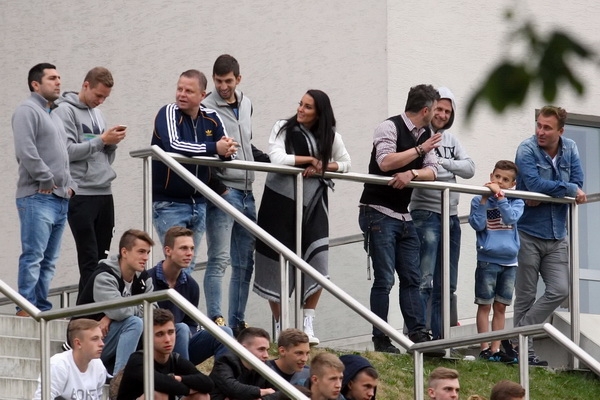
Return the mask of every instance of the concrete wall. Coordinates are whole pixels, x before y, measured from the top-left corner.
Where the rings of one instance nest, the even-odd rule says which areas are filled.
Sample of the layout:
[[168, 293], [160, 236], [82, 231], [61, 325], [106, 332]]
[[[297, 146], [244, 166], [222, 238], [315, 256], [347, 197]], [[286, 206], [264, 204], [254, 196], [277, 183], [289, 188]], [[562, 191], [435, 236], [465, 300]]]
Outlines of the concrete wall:
[[[312, 3], [275, 2], [262, 0], [226, 6], [224, 2], [190, 1], [75, 2], [60, 0], [51, 3], [36, 0], [24, 2], [6, 2], [0, 15], [0, 63], [5, 74], [3, 92], [0, 102], [0, 144], [4, 150], [2, 174], [4, 189], [0, 194], [0, 224], [3, 228], [0, 255], [0, 278], [16, 287], [17, 263], [20, 252], [19, 225], [14, 199], [17, 165], [15, 161], [10, 119], [16, 105], [29, 95], [26, 80], [28, 68], [39, 62], [53, 62], [62, 76], [62, 90], [79, 90], [86, 71], [97, 65], [107, 66], [113, 73], [116, 83], [111, 96], [101, 108], [111, 124], [128, 124], [130, 133], [119, 149], [114, 166], [119, 175], [114, 185], [117, 218], [116, 235], [131, 227], [141, 227], [142, 209], [141, 161], [128, 156], [129, 151], [147, 146], [150, 141], [154, 116], [161, 106], [174, 100], [176, 82], [180, 73], [188, 68], [198, 68], [210, 76], [215, 58], [222, 53], [233, 54], [241, 64], [243, 79], [240, 87], [254, 102], [254, 144], [266, 150], [270, 130], [275, 120], [294, 115], [298, 101], [308, 88], [323, 89], [330, 95], [338, 121], [338, 131], [343, 134], [356, 171], [365, 171], [368, 158], [369, 138], [376, 123], [387, 116], [386, 33], [386, 6], [385, 2], [335, 1]], [[357, 232], [357, 203], [360, 190], [356, 185], [339, 183], [331, 197], [332, 235], [338, 236]], [[67, 228], [53, 286], [75, 283], [78, 276], [73, 239]], [[264, 179], [259, 177], [256, 196], [260, 200]]]
[[[575, 37], [597, 48], [599, 44], [595, 33], [600, 7], [597, 3], [576, 2], [547, 5], [539, 0], [518, 3], [507, 1], [483, 3], [470, 0], [449, 2], [425, 1], [338, 1], [294, 3], [260, 0], [227, 7], [221, 2], [173, 2], [149, 1], [76, 3], [60, 0], [50, 4], [37, 0], [5, 3], [0, 16], [0, 60], [5, 75], [3, 95], [0, 99], [0, 143], [5, 150], [2, 174], [4, 189], [0, 194], [0, 224], [3, 228], [0, 255], [0, 279], [16, 285], [19, 229], [14, 200], [16, 172], [10, 125], [12, 110], [27, 94], [26, 73], [33, 64], [47, 60], [56, 64], [63, 79], [63, 90], [78, 90], [86, 70], [101, 64], [112, 70], [116, 81], [114, 92], [102, 108], [111, 123], [128, 124], [130, 134], [119, 150], [115, 168], [120, 175], [114, 185], [117, 214], [117, 235], [127, 228], [141, 226], [141, 161], [129, 158], [128, 151], [148, 145], [154, 116], [161, 105], [174, 100], [175, 84], [180, 71], [196, 67], [210, 74], [213, 61], [220, 53], [232, 53], [241, 62], [243, 78], [241, 88], [254, 102], [254, 143], [264, 149], [274, 120], [294, 114], [296, 104], [307, 88], [323, 88], [331, 97], [341, 133], [351, 154], [354, 172], [366, 172], [373, 127], [386, 117], [402, 112], [409, 87], [419, 83], [450, 86], [458, 101], [458, 115], [453, 129], [477, 164], [477, 174], [469, 183], [484, 184], [496, 159], [513, 159], [517, 143], [533, 133], [535, 108], [545, 104], [537, 95], [529, 97], [525, 106], [498, 117], [486, 107], [480, 107], [469, 125], [463, 118], [468, 97], [494, 64], [503, 56], [524, 51], [508, 36], [512, 29], [503, 16], [506, 9], [513, 7], [518, 17], [532, 19], [542, 32], [559, 27], [573, 33]], [[340, 181], [330, 199], [332, 237], [357, 233], [357, 204], [361, 186]], [[600, 103], [598, 69], [579, 64], [577, 70], [587, 84], [586, 96], [580, 99], [562, 91], [556, 103], [577, 114], [597, 114], [596, 105]], [[461, 274], [461, 318], [473, 316], [472, 279], [474, 234], [465, 226]], [[75, 283], [78, 277], [73, 240], [67, 228], [54, 286]], [[332, 268], [344, 268], [364, 280], [364, 257], [332, 261]], [[468, 196], [461, 201], [461, 214], [468, 212]], [[256, 196], [260, 200], [263, 178], [257, 179]], [[364, 282], [360, 289], [367, 292], [370, 283]]]

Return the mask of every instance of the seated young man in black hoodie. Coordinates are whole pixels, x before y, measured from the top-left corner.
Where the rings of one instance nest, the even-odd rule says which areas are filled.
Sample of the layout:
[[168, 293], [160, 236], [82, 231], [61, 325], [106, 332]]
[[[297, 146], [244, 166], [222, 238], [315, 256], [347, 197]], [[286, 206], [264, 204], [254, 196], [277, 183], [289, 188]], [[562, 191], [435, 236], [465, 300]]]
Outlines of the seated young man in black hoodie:
[[[203, 374], [189, 361], [173, 352], [176, 337], [175, 332], [174, 316], [169, 310], [157, 309], [154, 313], [153, 323], [154, 351], [154, 377], [155, 399], [164, 399], [173, 400], [181, 398], [188, 400], [206, 400], [210, 398], [208, 394], [213, 388], [213, 382], [209, 377]], [[135, 400], [144, 394], [144, 386], [143, 349], [132, 354], [124, 370], [119, 389], [117, 400]]]
[[[219, 400], [230, 399], [241, 400], [270, 399], [279, 398], [277, 394], [269, 382], [253, 369], [251, 365], [243, 360], [238, 356], [232, 353], [227, 353], [216, 360], [210, 375], [216, 387], [211, 394], [211, 400]], [[269, 356], [268, 351], [270, 344], [270, 335], [263, 329], [254, 327], [250, 327], [241, 331], [237, 339], [245, 348], [262, 361], [266, 362]]]
[[377, 372], [367, 359], [359, 355], [343, 355], [339, 357], [345, 366], [341, 392], [346, 400], [375, 400], [379, 376]]

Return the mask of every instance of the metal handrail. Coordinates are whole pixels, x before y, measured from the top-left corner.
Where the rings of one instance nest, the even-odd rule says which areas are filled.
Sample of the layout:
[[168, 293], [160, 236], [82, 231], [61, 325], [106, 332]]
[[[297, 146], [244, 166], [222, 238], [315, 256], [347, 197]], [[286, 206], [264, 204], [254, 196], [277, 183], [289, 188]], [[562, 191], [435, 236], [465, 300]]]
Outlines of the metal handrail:
[[211, 334], [232, 351], [250, 364], [259, 373], [287, 395], [293, 398], [309, 400], [307, 397], [277, 373], [257, 358], [233, 338], [220, 329], [211, 319], [201, 312], [179, 293], [173, 289], [164, 290], [68, 308], [45, 311], [40, 311], [6, 283], [0, 279], [0, 291], [28, 313], [36, 320], [40, 322], [41, 366], [42, 399], [50, 398], [50, 338], [46, 323], [53, 320], [69, 317], [85, 315], [116, 308], [121, 308], [144, 303], [144, 343], [145, 399], [154, 400], [153, 370], [154, 366], [153, 353], [153, 303], [163, 300], [169, 300], [204, 327]]
[[561, 345], [566, 349], [569, 354], [574, 356], [582, 361], [595, 373], [600, 377], [600, 363], [552, 325], [548, 323], [525, 326], [510, 329], [490, 332], [456, 338], [444, 339], [423, 343], [414, 344], [410, 349], [414, 354], [414, 360], [415, 398], [419, 399], [423, 399], [424, 393], [424, 380], [422, 372], [423, 368], [423, 353], [435, 349], [442, 349], [504, 339], [519, 337], [519, 358], [520, 382], [526, 391], [526, 395], [525, 400], [529, 400], [529, 376], [528, 353], [528, 345], [527, 336], [544, 333]]
[[[215, 205], [228, 214], [258, 238], [280, 254], [282, 282], [281, 299], [288, 294], [286, 276], [287, 270], [285, 260], [292, 262], [297, 266], [297, 283], [301, 272], [308, 274], [323, 287], [406, 349], [412, 342], [405, 337], [398, 335], [394, 329], [321, 275], [295, 254], [229, 204], [180, 164], [185, 163], [209, 166], [224, 167], [223, 161], [213, 157], [187, 157], [176, 154], [168, 153], [155, 145], [148, 148], [130, 152], [130, 156], [144, 159], [144, 182], [149, 181], [151, 170], [150, 158], [156, 157], [168, 166]], [[452, 183], [431, 181], [427, 182], [413, 181], [408, 184], [409, 187], [442, 190], [442, 248], [443, 254], [442, 315], [443, 319], [442, 334], [444, 338], [450, 333], [449, 299], [449, 225], [447, 215], [449, 215], [449, 191], [482, 195], [489, 194], [489, 189], [484, 187]], [[573, 263], [578, 262], [578, 232], [572, 228], [577, 225], [577, 210], [574, 198], [557, 198], [534, 192], [512, 190], [505, 193], [509, 197], [515, 197], [554, 203], [570, 204], [569, 234], [571, 254], [571, 327], [574, 344], [578, 346], [580, 341], [579, 306], [579, 285], [578, 276], [579, 266]], [[295, 167], [243, 161], [228, 161], [226, 167], [290, 174], [299, 177], [303, 169]], [[328, 178], [383, 185], [387, 185], [391, 178], [368, 174], [327, 172], [323, 175]], [[144, 227], [148, 232], [150, 224], [150, 187], [145, 187], [144, 204], [148, 208], [144, 210]], [[298, 214], [302, 212], [302, 196], [298, 195], [296, 199], [297, 221], [296, 228], [298, 237], [300, 227]], [[296, 324], [298, 324], [299, 293], [297, 289], [296, 294]], [[285, 327], [285, 308], [282, 300], [282, 327]], [[302, 187], [300, 178], [295, 184], [298, 191]], [[578, 368], [578, 358], [573, 358], [573, 367]]]
[[[278, 251], [274, 244], [278, 242], [195, 177], [185, 168], [180, 163], [210, 166], [233, 168], [281, 173], [299, 176], [303, 168], [246, 161], [229, 161], [225, 163], [221, 160], [214, 157], [187, 157], [172, 153], [168, 153], [155, 145], [148, 148], [132, 151], [130, 156], [144, 158], [144, 181], [148, 180], [151, 170], [149, 159], [155, 157], [170, 167], [188, 183], [214, 204], [230, 215], [239, 223], [261, 240], [266, 233], [271, 241], [263, 240], [270, 247]], [[489, 194], [489, 189], [485, 187], [443, 182], [429, 181], [413, 181], [408, 184], [409, 187], [434, 189], [443, 191], [442, 200], [442, 215], [444, 222], [449, 212], [449, 192], [454, 191], [479, 195]], [[450, 331], [450, 314], [449, 299], [450, 295], [449, 268], [449, 222], [442, 225], [443, 258], [442, 311], [442, 336], [447, 337]], [[326, 172], [325, 177], [334, 179], [347, 180], [358, 182], [386, 185], [391, 177], [356, 173], [348, 173]], [[554, 198], [550, 196], [533, 192], [512, 190], [507, 192], [505, 196], [556, 203], [570, 204], [572, 213], [576, 213], [574, 198]], [[579, 310], [579, 281], [572, 281], [572, 308]], [[577, 334], [573, 336], [578, 344], [579, 322], [579, 313], [572, 313], [571, 320], [571, 326], [577, 330]], [[578, 251], [578, 232], [570, 231], [571, 248], [573, 253]], [[151, 221], [145, 217], [151, 215], [151, 210], [144, 210], [144, 227], [147, 231], [151, 231]], [[283, 277], [286, 272], [282, 262], [282, 300], [287, 294], [287, 281], [283, 283]], [[287, 321], [286, 308], [282, 301], [282, 328]], [[302, 208], [302, 196], [296, 196], [298, 215]], [[297, 237], [301, 235], [299, 222], [301, 216], [297, 215]], [[299, 304], [297, 300], [296, 305], [296, 323], [298, 327]], [[151, 197], [150, 187], [145, 189], [144, 198]], [[297, 268], [297, 281], [299, 281], [301, 272], [305, 272], [303, 268]], [[320, 285], [323, 278], [320, 274], [316, 280]], [[572, 277], [576, 275], [575, 268], [571, 268]], [[145, 200], [144, 204], [150, 207], [150, 202]], [[573, 360], [575, 368], [578, 360]], [[287, 261], [293, 261], [286, 256]], [[300, 291], [296, 291], [297, 297]], [[298, 248], [297, 254], [301, 253]]]
[[[230, 215], [239, 223], [256, 237], [297, 267], [302, 272], [308, 275], [321, 285], [326, 290], [402, 346], [405, 350], [414, 343], [402, 335], [379, 317], [317, 271], [294, 252], [282, 244], [262, 228], [256, 224], [217, 194], [205, 184], [199, 180], [175, 159], [180, 158], [184, 161], [189, 160], [203, 164], [206, 160], [209, 165], [214, 160], [201, 158], [173, 157], [157, 146], [153, 146], [149, 149], [141, 150], [129, 153], [135, 157], [147, 157], [151, 155], [158, 158], [184, 179], [188, 183], [197, 190], [208, 200]], [[299, 168], [259, 163], [235, 161], [246, 168], [252, 167], [256, 165], [257, 169], [297, 174], [303, 170]], [[282, 300], [288, 293], [287, 287], [288, 281], [284, 281], [282, 289]], [[326, 176], [340, 176], [345, 174], [333, 173], [326, 173]], [[374, 177], [378, 181], [387, 179], [383, 177]], [[222, 162], [216, 165], [223, 166]], [[368, 179], [368, 175], [362, 177]]]

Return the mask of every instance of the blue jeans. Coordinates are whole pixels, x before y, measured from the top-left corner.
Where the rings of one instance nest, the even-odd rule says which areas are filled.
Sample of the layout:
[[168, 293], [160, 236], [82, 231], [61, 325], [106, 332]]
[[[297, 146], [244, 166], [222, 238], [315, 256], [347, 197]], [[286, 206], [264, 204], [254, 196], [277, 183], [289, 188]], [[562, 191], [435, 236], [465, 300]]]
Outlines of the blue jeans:
[[18, 282], [18, 290], [21, 295], [35, 306], [42, 311], [50, 310], [53, 304], [47, 300], [50, 284], [55, 272], [56, 262], [59, 255], [61, 241], [67, 218], [69, 200], [52, 194], [37, 193], [30, 196], [15, 199], [20, 221], [22, 254], [19, 259]]
[[[228, 320], [229, 326], [236, 327], [245, 319], [245, 311], [249, 294], [249, 289], [254, 267], [254, 254], [255, 238], [248, 230], [238, 223], [229, 215], [210, 202], [207, 205], [207, 216], [206, 220], [207, 230], [208, 260], [204, 280], [204, 290], [207, 307], [207, 315], [212, 318], [223, 315], [221, 309], [222, 278], [231, 259], [232, 272], [229, 287], [229, 307]], [[252, 193], [231, 188], [227, 188], [229, 192], [222, 197], [252, 221], [256, 222], [256, 214], [255, 201]]]
[[206, 204], [204, 201], [192, 204], [163, 201], [153, 202], [153, 225], [159, 236], [161, 243], [164, 247], [164, 241], [165, 235], [168, 229], [175, 226], [181, 226], [190, 229], [194, 232], [193, 240], [195, 248], [193, 261], [189, 267], [183, 271], [189, 274], [193, 271], [196, 256], [196, 252], [199, 246], [206, 227]]
[[[420, 291], [424, 309], [426, 310], [428, 301], [431, 295], [431, 330], [434, 338], [440, 338], [442, 321], [441, 310], [442, 264], [442, 240], [441, 233], [442, 225], [441, 214], [424, 210], [412, 210], [411, 215], [420, 240], [420, 260], [421, 278]], [[460, 253], [461, 234], [460, 222], [457, 216], [450, 216], [450, 299], [456, 290], [458, 275], [458, 265]]]
[[[189, 344], [189, 354], [190, 360], [195, 366], [203, 362], [213, 355], [216, 359], [223, 354], [229, 352], [229, 349], [220, 342], [206, 330], [201, 329], [192, 335]], [[227, 333], [229, 336], [233, 337], [233, 332], [229, 327], [221, 326], [220, 329]]]
[[481, 305], [492, 304], [496, 302], [507, 305], [511, 305], [514, 289], [517, 266], [506, 266], [482, 261], [478, 261], [475, 273], [475, 304]]
[[[195, 365], [200, 364], [212, 356], [216, 358], [230, 350], [207, 331], [200, 329], [191, 336], [190, 327], [184, 323], [176, 323], [176, 343], [174, 347], [174, 352], [178, 353], [184, 358], [189, 360]], [[232, 331], [229, 327], [221, 326], [220, 328], [231, 337], [233, 337]]]
[[[419, 293], [420, 274], [419, 241], [414, 225], [412, 221], [404, 221], [389, 217], [367, 206], [360, 206], [359, 223], [361, 229], [367, 237], [369, 253], [373, 263], [374, 281], [371, 290], [370, 299], [371, 311], [387, 322], [389, 307], [389, 294], [394, 284], [394, 271], [399, 277], [399, 304], [409, 335], [416, 332], [425, 330], [425, 317]], [[378, 337], [385, 334], [373, 326], [373, 335]]]
[[113, 320], [110, 324], [108, 332], [104, 340], [104, 347], [101, 355], [101, 359], [105, 365], [109, 365], [114, 357], [114, 367], [112, 376], [124, 368], [131, 354], [136, 351], [139, 342], [143, 332], [143, 322], [141, 318], [136, 316], [131, 316], [121, 321]]

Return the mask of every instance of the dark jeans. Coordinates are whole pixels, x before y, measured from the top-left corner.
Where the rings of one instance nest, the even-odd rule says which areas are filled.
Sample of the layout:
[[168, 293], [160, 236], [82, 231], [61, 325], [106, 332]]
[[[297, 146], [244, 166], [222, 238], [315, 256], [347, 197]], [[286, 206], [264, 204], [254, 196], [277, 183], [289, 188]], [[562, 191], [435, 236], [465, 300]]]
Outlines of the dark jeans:
[[[442, 225], [441, 214], [424, 210], [413, 210], [411, 213], [420, 241], [421, 296], [425, 310], [431, 295], [431, 328], [434, 339], [441, 338], [441, 327], [442, 323], [441, 308], [442, 264], [442, 238], [441, 231]], [[458, 265], [460, 253], [461, 235], [460, 221], [457, 216], [450, 216], [450, 300], [457, 289]]]
[[114, 207], [112, 195], [89, 196], [85, 195], [77, 195], [69, 200], [68, 222], [75, 241], [80, 274], [79, 285], [79, 294], [97, 267], [100, 260], [107, 258], [114, 230]]
[[[419, 292], [420, 274], [419, 250], [420, 245], [413, 221], [404, 221], [389, 217], [367, 206], [361, 206], [359, 217], [359, 224], [361, 229], [368, 238], [369, 251], [373, 262], [374, 280], [370, 296], [371, 311], [387, 322], [389, 307], [389, 293], [394, 284], [394, 272], [399, 276], [399, 304], [409, 335], [418, 331], [425, 330], [425, 317]], [[373, 336], [380, 336], [385, 335], [380, 330], [374, 327]]]

